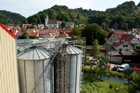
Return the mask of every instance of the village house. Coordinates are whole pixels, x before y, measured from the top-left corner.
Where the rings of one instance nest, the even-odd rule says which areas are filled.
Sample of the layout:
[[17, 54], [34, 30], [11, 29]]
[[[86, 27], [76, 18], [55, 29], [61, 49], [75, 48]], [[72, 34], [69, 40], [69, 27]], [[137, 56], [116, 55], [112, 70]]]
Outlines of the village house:
[[116, 40], [118, 41], [114, 41], [112, 44], [113, 47], [118, 51], [130, 51], [134, 49], [132, 45], [128, 42], [123, 40]]
[[107, 41], [109, 42], [113, 42], [120, 39], [123, 34], [125, 34], [125, 31], [122, 31], [117, 30], [113, 31], [109, 32], [109, 33], [107, 37]]
[[27, 33], [32, 36], [34, 36], [38, 37], [39, 35], [39, 33], [34, 30], [36, 29], [27, 29], [26, 32]]
[[23, 32], [17, 32], [15, 36], [18, 38], [21, 36], [22, 36]]
[[33, 25], [31, 24], [22, 24], [22, 28], [28, 28], [26, 27]]
[[74, 28], [74, 23], [72, 22], [66, 22], [66, 29], [69, 25], [71, 27], [69, 28]]
[[43, 29], [44, 28], [44, 24], [38, 24], [38, 28], [37, 26], [38, 29]]
[[47, 26], [49, 28], [56, 28], [54, 29], [58, 28], [57, 20], [49, 20], [48, 17], [48, 15], [46, 19], [45, 17], [45, 26]]

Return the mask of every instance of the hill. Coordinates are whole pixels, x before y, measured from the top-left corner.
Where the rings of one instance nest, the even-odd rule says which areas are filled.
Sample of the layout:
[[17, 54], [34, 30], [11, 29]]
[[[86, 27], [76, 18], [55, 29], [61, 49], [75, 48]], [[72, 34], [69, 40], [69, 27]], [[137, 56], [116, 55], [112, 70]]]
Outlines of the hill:
[[8, 12], [10, 11], [0, 10], [0, 22], [5, 25], [12, 24], [16, 24], [14, 25], [19, 24], [23, 23], [21, 22], [26, 18], [21, 15], [16, 13]]
[[98, 23], [100, 25], [105, 22], [108, 26], [108, 27], [118, 29], [126, 30], [130, 30], [132, 28], [139, 28], [140, 26], [140, 7], [135, 5], [135, 2], [131, 1], [127, 2], [125, 2], [121, 4], [114, 8], [110, 8], [105, 11], [99, 11], [88, 9], [90, 10], [80, 8], [74, 9], [70, 9], [66, 6], [60, 6], [56, 5], [48, 9], [41, 11], [34, 15], [29, 17], [22, 22], [24, 23], [28, 23], [37, 24], [41, 23], [44, 24], [46, 16], [47, 14], [49, 17], [49, 19], [55, 19], [59, 21], [63, 21], [61, 20], [67, 21], [71, 21], [75, 23], [76, 25], [81, 24], [85, 24]]
[[55, 19], [59, 21], [63, 21], [63, 20], [68, 22], [68, 21], [70, 22], [71, 21], [75, 23], [76, 24], [86, 24], [87, 22], [87, 20], [89, 16], [94, 14], [98, 12], [98, 11], [93, 10], [89, 9], [90, 10], [80, 8], [74, 9], [70, 9], [66, 6], [62, 6], [54, 5], [54, 6], [48, 9], [46, 9], [42, 11], [41, 11], [34, 15], [29, 17], [25, 20], [24, 21], [23, 23], [30, 23], [37, 24], [42, 23], [44, 24], [46, 16], [47, 14], [49, 17], [49, 19]]
[[98, 23], [100, 25], [104, 22], [111, 28], [126, 30], [126, 31], [131, 29], [132, 28], [140, 28], [140, 7], [135, 5], [136, 4], [132, 1], [128, 1], [130, 2], [124, 2], [123, 4], [119, 5], [118, 6], [114, 8], [110, 8], [108, 9], [104, 12], [96, 13], [96, 14], [89, 17], [88, 22], [88, 23], [92, 24], [90, 23]]

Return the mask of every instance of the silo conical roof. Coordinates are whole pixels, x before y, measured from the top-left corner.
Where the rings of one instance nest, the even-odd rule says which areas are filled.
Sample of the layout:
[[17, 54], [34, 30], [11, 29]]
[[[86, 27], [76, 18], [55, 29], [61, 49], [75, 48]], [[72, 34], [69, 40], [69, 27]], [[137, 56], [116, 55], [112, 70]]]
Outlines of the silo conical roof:
[[33, 50], [21, 53], [17, 55], [18, 59], [27, 60], [42, 60], [47, 59], [52, 57], [52, 54], [44, 50], [38, 49], [33, 49]]
[[66, 51], [70, 54], [81, 54], [83, 51], [81, 49], [74, 47], [76, 46], [68, 45], [66, 49], [68, 49]]

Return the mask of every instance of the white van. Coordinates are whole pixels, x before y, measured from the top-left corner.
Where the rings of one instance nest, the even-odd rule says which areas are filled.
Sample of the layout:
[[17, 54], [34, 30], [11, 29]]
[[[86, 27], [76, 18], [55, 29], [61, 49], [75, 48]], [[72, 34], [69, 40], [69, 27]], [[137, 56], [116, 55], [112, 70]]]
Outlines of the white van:
[[129, 69], [129, 64], [125, 63], [126, 64], [122, 64], [118, 69], [118, 71], [124, 71], [128, 69]]

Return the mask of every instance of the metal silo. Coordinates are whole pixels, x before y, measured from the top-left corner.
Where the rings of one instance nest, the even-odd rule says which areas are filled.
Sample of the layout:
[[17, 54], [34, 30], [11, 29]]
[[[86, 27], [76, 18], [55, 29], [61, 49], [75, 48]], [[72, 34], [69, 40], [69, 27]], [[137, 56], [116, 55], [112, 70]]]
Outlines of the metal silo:
[[55, 93], [80, 93], [81, 80], [81, 76], [82, 62], [82, 50], [79, 49], [73, 46], [67, 45], [64, 44], [62, 47], [61, 51], [58, 54], [55, 60], [54, 65], [54, 89]]
[[[42, 74], [44, 70], [48, 65], [49, 64], [52, 57], [52, 54], [44, 50], [42, 50], [38, 48], [33, 48], [35, 49], [29, 50], [26, 52], [18, 54], [18, 59], [19, 75], [20, 89], [20, 93], [31, 93], [31, 92], [33, 89], [38, 80]], [[40, 81], [36, 87], [34, 92], [32, 93], [53, 93], [54, 88], [53, 87], [54, 76], [53, 73], [54, 70], [53, 65], [53, 61], [45, 73], [43, 77]]]

